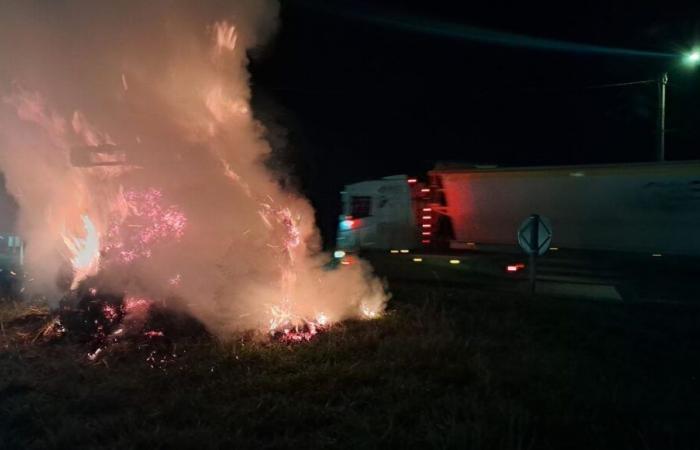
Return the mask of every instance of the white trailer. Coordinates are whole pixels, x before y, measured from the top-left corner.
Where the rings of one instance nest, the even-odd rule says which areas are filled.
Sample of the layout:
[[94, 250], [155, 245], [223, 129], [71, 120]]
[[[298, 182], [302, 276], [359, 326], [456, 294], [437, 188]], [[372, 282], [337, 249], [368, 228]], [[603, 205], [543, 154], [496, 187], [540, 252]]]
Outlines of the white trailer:
[[517, 248], [516, 232], [521, 222], [532, 213], [548, 217], [553, 225], [552, 246], [585, 250], [600, 250], [700, 256], [700, 161], [680, 162], [510, 168], [440, 165], [430, 172], [426, 183], [402, 175], [348, 185], [342, 194], [343, 208], [339, 226], [338, 248], [342, 250], [419, 248], [437, 250], [448, 242], [452, 248]]
[[450, 218], [454, 232], [454, 244], [464, 247], [496, 245], [517, 246], [516, 231], [520, 223], [529, 215], [535, 213], [550, 218], [553, 228], [552, 246], [575, 249], [638, 252], [700, 256], [700, 162], [667, 162], [655, 163], [519, 168], [480, 168], [439, 167], [429, 173], [432, 182], [444, 196], [444, 213]]

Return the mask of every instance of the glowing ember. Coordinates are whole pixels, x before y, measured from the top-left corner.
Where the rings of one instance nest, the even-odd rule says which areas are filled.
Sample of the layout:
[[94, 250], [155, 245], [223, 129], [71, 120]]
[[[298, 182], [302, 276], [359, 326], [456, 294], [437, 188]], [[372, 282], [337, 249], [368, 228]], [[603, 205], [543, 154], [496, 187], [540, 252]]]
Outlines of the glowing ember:
[[129, 263], [140, 258], [149, 258], [152, 254], [152, 246], [160, 242], [178, 241], [183, 235], [188, 220], [178, 206], [163, 206], [162, 191], [152, 188], [144, 192], [128, 191], [123, 194], [127, 209], [127, 218], [122, 222], [113, 224], [108, 232], [105, 250], [109, 255], [116, 254], [117, 259], [123, 263]]
[[95, 361], [102, 352], [104, 348], [100, 347], [93, 352], [87, 354], [88, 358], [91, 361]]
[[279, 336], [279, 341], [286, 343], [293, 343], [306, 342], [311, 340], [317, 334], [315, 330], [304, 330], [300, 331], [294, 330], [287, 330]]
[[276, 320], [271, 321], [270, 335], [275, 339], [285, 343], [296, 343], [309, 341], [321, 332], [328, 330], [331, 323], [328, 317], [323, 313], [318, 313], [313, 321], [303, 319], [299, 317], [292, 316], [289, 312], [273, 307], [272, 312]]
[[100, 252], [99, 235], [95, 226], [87, 215], [81, 216], [85, 232], [85, 237], [81, 238], [69, 236], [64, 234], [63, 239], [71, 254], [70, 260], [73, 268], [74, 274], [71, 289], [75, 289], [81, 281], [92, 275], [96, 274], [99, 268]]
[[261, 209], [259, 213], [265, 225], [270, 229], [274, 229], [272, 222], [273, 219], [280, 227], [283, 232], [283, 246], [288, 253], [294, 248], [300, 245], [301, 241], [301, 234], [298, 227], [299, 218], [294, 218], [289, 208], [274, 208], [270, 203], [261, 203]]
[[164, 337], [164, 333], [162, 331], [158, 330], [150, 330], [144, 332], [144, 336], [145, 336], [149, 338], [162, 337]]
[[269, 330], [273, 333], [277, 331], [286, 326], [291, 327], [294, 321], [294, 317], [288, 307], [281, 307], [276, 305], [270, 306], [270, 313], [271, 317], [269, 321]]
[[110, 323], [113, 322], [118, 319], [120, 315], [116, 307], [113, 306], [108, 304], [104, 304], [102, 309], [103, 315]]
[[126, 313], [132, 313], [138, 311], [147, 311], [150, 307], [151, 302], [147, 299], [142, 297], [127, 296], [124, 300], [124, 309]]

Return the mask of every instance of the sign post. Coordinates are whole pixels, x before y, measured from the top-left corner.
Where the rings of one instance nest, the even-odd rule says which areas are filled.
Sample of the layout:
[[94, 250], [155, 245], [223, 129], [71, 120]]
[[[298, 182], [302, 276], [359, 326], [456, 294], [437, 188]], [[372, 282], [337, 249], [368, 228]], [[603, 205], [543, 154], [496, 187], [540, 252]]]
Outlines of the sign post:
[[550, 221], [545, 217], [536, 214], [532, 214], [522, 223], [517, 233], [518, 243], [525, 253], [529, 255], [529, 262], [530, 268], [529, 273], [530, 287], [531, 293], [535, 294], [536, 286], [536, 257], [544, 254], [549, 248], [552, 237], [552, 229]]

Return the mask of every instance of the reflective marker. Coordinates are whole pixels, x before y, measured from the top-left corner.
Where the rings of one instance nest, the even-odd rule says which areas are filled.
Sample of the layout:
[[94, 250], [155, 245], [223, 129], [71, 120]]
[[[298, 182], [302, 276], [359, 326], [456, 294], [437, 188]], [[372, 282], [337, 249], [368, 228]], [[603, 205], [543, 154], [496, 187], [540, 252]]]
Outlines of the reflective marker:
[[390, 253], [394, 254], [399, 253], [399, 250], [390, 250]]
[[399, 253], [409, 253], [409, 250], [405, 249], [403, 249], [399, 251], [401, 252]]
[[413, 258], [413, 261], [418, 263], [423, 261], [422, 258]]
[[451, 264], [460, 264], [460, 260], [456, 259], [453, 259], [448, 262]]

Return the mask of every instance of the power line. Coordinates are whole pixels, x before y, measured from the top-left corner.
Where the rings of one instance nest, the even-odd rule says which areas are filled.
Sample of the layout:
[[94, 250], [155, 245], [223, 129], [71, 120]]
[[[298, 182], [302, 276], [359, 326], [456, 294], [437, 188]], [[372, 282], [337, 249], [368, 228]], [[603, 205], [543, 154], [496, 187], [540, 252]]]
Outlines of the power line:
[[644, 80], [628, 82], [613, 83], [597, 85], [584, 86], [583, 89], [599, 89], [616, 87], [620, 87], [638, 85], [657, 83], [657, 80], [652, 79], [650, 80]]
[[[655, 84], [659, 80], [651, 79], [649, 80], [644, 80], [593, 85], [545, 86], [538, 87], [534, 86], [509, 86], [499, 85], [498, 89], [507, 91], [511, 90], [536, 91], [559, 91], [589, 89], [600, 89], [641, 85]], [[280, 91], [321, 94], [324, 95], [331, 93], [350, 93], [353, 89], [343, 88], [334, 89], [287, 87], [274, 86], [265, 88], [274, 91]], [[384, 90], [393, 86], [389, 84], [372, 83], [372, 87]], [[368, 87], [360, 84], [356, 85], [356, 90], [364, 90]], [[493, 91], [487, 89], [488, 92]]]

